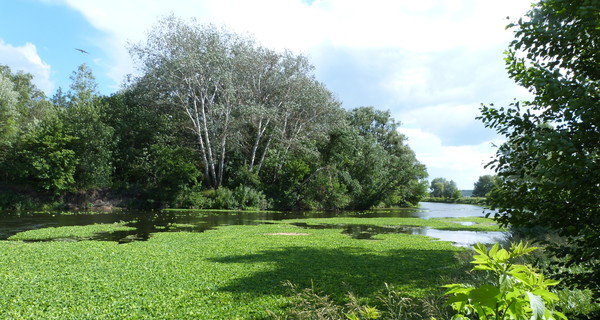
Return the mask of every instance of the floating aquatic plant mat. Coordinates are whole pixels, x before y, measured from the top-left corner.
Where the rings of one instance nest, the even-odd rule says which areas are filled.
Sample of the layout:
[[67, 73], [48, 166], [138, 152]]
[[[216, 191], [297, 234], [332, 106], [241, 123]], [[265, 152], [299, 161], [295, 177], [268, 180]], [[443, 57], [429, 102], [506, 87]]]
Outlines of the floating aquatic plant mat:
[[[350, 289], [361, 297], [371, 298], [388, 283], [415, 297], [438, 288], [440, 278], [451, 274], [456, 265], [455, 252], [462, 250], [446, 242], [433, 241], [428, 237], [404, 234], [382, 234], [376, 236], [378, 241], [368, 241], [351, 238], [333, 229], [304, 229], [284, 223], [276, 224], [226, 226], [200, 233], [186, 232], [156, 232], [149, 240], [119, 244], [113, 241], [43, 242], [0, 241], [0, 319], [259, 319], [268, 317], [267, 309], [281, 314], [290, 303], [290, 298], [282, 282], [289, 280], [301, 287], [316, 286], [340, 301]], [[65, 229], [55, 228], [44, 231], [62, 235]], [[307, 234], [310, 236], [274, 236], [277, 234]]]
[[[368, 218], [344, 217], [334, 217], [332, 218], [320, 218], [294, 219], [275, 221], [269, 221], [273, 223], [293, 224], [300, 223], [311, 225], [362, 225], [385, 226], [401, 226], [424, 227], [429, 227], [441, 230], [454, 230], [477, 231], [506, 231], [501, 228], [491, 219], [480, 217], [443, 218], [433, 218], [429, 219], [396, 217]], [[463, 222], [470, 222], [473, 224], [465, 225], [460, 223]]]

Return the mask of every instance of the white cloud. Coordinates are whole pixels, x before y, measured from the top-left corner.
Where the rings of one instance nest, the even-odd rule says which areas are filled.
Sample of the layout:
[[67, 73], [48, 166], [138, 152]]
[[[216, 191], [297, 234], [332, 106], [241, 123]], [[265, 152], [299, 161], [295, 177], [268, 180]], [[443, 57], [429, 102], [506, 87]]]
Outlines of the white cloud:
[[524, 93], [506, 76], [502, 53], [512, 38], [512, 31], [505, 31], [506, 17], [517, 18], [528, 10], [530, 1], [516, 0], [494, 1], [468, 0], [371, 0], [317, 0], [310, 3], [300, 0], [213, 0], [199, 1], [177, 0], [45, 0], [65, 3], [79, 11], [97, 28], [107, 35], [102, 42], [109, 57], [110, 77], [119, 84], [126, 74], [134, 71], [126, 48], [128, 43], [141, 41], [158, 17], [171, 13], [184, 18], [195, 17], [199, 23], [222, 24], [237, 32], [252, 35], [266, 47], [289, 50], [310, 55], [316, 67], [318, 77], [341, 98], [346, 107], [368, 105], [391, 110], [395, 118], [407, 126], [401, 130], [410, 138], [409, 143], [421, 161], [427, 165], [432, 178], [440, 176], [455, 180], [460, 188], [470, 189], [479, 176], [488, 173], [482, 166], [494, 152], [490, 142], [497, 136], [475, 119], [480, 103], [506, 104], [514, 98], [522, 99]]
[[127, 41], [137, 42], [144, 38], [144, 34], [159, 17], [171, 13], [185, 18], [194, 17], [201, 23], [223, 24], [238, 32], [252, 34], [266, 46], [279, 49], [291, 49], [297, 52], [310, 53], [324, 43], [339, 47], [356, 48], [392, 47], [418, 53], [429, 52], [441, 52], [458, 47], [484, 47], [494, 44], [508, 42], [512, 34], [504, 31], [505, 15], [521, 15], [527, 8], [527, 1], [517, 0], [497, 1], [461, 0], [442, 0], [402, 1], [376, 0], [367, 2], [360, 0], [321, 0], [308, 4], [300, 0], [259, 0], [255, 1], [239, 0], [203, 1], [172, 0], [168, 1], [150, 0], [46, 0], [54, 2], [62, 2], [79, 11], [98, 29], [107, 33], [108, 37], [103, 41], [115, 64], [109, 73], [115, 81], [120, 82], [125, 74], [131, 72], [132, 66], [126, 48]]
[[497, 139], [488, 141], [475, 145], [444, 146], [441, 139], [437, 135], [418, 129], [399, 128], [399, 131], [408, 137], [408, 145], [416, 152], [417, 159], [427, 166], [430, 180], [439, 177], [443, 177], [449, 180], [454, 180], [460, 189], [472, 189], [479, 176], [494, 173], [490, 170], [483, 167], [491, 160], [495, 153], [495, 149], [492, 145], [499, 145], [502, 141]]
[[9, 66], [13, 72], [22, 71], [33, 75], [33, 81], [36, 86], [47, 94], [50, 94], [54, 88], [54, 83], [50, 81], [51, 67], [40, 58], [35, 45], [28, 43], [22, 46], [15, 46], [6, 43], [0, 38], [0, 63]]

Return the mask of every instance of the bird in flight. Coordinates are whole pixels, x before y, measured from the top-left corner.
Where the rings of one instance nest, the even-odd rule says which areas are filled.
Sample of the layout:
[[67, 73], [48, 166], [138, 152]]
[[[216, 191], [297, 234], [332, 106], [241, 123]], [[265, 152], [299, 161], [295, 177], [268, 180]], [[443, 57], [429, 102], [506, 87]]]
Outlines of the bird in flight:
[[75, 49], [75, 50], [80, 51], [82, 53], [88, 54], [90, 53], [82, 49], [76, 48]]

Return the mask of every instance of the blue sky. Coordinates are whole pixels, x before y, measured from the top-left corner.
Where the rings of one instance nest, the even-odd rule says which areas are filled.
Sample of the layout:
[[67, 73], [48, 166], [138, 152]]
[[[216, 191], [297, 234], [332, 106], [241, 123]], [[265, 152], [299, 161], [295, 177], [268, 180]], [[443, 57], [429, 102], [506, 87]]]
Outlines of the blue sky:
[[[94, 72], [102, 94], [110, 94], [118, 90], [126, 74], [135, 73], [135, 67], [127, 52], [128, 44], [140, 42], [159, 17], [172, 13], [183, 18], [194, 18], [200, 23], [223, 25], [237, 32], [252, 35], [263, 45], [278, 50], [288, 49], [308, 56], [316, 67], [315, 74], [342, 101], [345, 108], [368, 106], [391, 111], [394, 118], [403, 124], [400, 131], [406, 135], [419, 160], [427, 165], [431, 178], [442, 177], [456, 181], [460, 189], [471, 189], [478, 176], [489, 173], [483, 166], [495, 152], [491, 145], [502, 141], [475, 119], [480, 103], [507, 104], [515, 98], [524, 99], [529, 95], [509, 80], [504, 69], [503, 54], [513, 34], [504, 30], [509, 15], [513, 20], [523, 15], [530, 6], [525, 0], [488, 1], [474, 0], [226, 0], [12, 0], [0, 2], [0, 64], [34, 74], [37, 85], [50, 96], [60, 87], [68, 90], [70, 74], [82, 63], [88, 64]], [[89, 54], [81, 53], [74, 48], [86, 50]]]

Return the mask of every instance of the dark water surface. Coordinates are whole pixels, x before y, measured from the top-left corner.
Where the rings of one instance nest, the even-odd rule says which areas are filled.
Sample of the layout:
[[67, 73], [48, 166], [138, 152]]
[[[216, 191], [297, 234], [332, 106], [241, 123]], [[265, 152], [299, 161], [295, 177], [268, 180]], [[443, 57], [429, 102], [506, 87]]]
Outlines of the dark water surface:
[[478, 206], [470, 205], [435, 203], [422, 202], [419, 208], [376, 210], [357, 212], [246, 212], [230, 211], [226, 212], [172, 211], [123, 211], [93, 214], [87, 213], [52, 214], [48, 213], [26, 213], [14, 214], [0, 213], [0, 240], [5, 240], [11, 236], [24, 231], [43, 228], [66, 226], [81, 226], [90, 224], [124, 222], [136, 230], [97, 234], [93, 239], [96, 240], [126, 242], [147, 240], [154, 232], [176, 232], [180, 231], [195, 232], [202, 232], [219, 226], [232, 225], [253, 225], [263, 223], [267, 220], [297, 219], [302, 218], [351, 217], [365, 218], [365, 224], [348, 226], [336, 225], [307, 226], [300, 223], [295, 225], [300, 227], [313, 228], [332, 228], [341, 229], [343, 233], [358, 239], [370, 239], [373, 235], [385, 233], [402, 233], [426, 235], [446, 241], [450, 241], [459, 246], [469, 246], [477, 242], [494, 242], [503, 236], [502, 232], [449, 231], [420, 227], [379, 227], [368, 225], [368, 218], [375, 217], [414, 217], [426, 219], [432, 218], [484, 216], [483, 208]]

